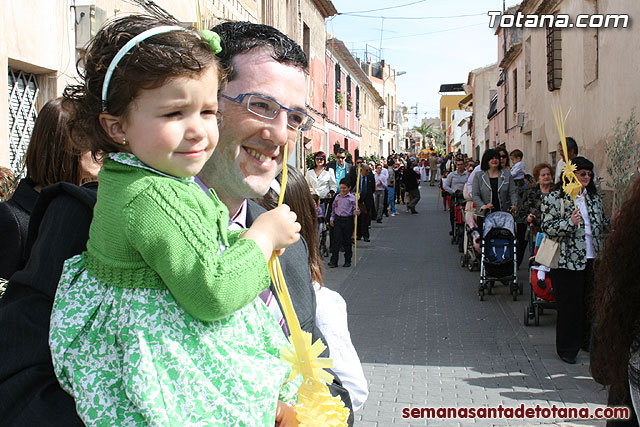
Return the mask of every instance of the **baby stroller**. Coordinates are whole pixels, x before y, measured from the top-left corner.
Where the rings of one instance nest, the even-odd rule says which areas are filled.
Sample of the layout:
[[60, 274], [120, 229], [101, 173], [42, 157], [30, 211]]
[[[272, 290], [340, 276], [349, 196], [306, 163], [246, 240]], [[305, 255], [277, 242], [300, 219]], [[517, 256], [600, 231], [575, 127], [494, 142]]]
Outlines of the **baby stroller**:
[[530, 252], [533, 256], [530, 262], [530, 301], [524, 312], [524, 325], [529, 326], [532, 320], [535, 326], [539, 326], [539, 317], [542, 315], [545, 308], [556, 309], [556, 302], [551, 281], [548, 273], [549, 269], [535, 262], [534, 258], [544, 236], [543, 233], [537, 232], [532, 227], [530, 239]]
[[511, 214], [504, 212], [494, 212], [485, 217], [482, 234], [480, 283], [478, 290], [478, 294], [480, 301], [484, 300], [485, 289], [489, 295], [496, 281], [502, 282], [505, 286], [509, 286], [513, 301], [517, 301], [517, 296], [522, 293], [521, 287], [517, 281], [516, 246], [515, 222]]
[[468, 202], [464, 215], [466, 220], [464, 226], [465, 230], [463, 238], [463, 246], [464, 250], [460, 260], [460, 266], [463, 268], [467, 267], [470, 272], [480, 268], [480, 256], [481, 252], [480, 241], [480, 233], [478, 229], [474, 213], [474, 206], [472, 202]]

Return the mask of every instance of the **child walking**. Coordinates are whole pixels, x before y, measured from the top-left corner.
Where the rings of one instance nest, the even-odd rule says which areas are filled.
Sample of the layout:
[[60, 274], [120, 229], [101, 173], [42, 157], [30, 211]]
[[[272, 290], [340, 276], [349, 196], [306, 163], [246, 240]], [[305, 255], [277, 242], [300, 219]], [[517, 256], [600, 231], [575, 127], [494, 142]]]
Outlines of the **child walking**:
[[352, 254], [352, 239], [354, 228], [354, 216], [359, 214], [355, 196], [349, 192], [350, 188], [348, 178], [343, 178], [340, 182], [340, 192], [334, 198], [330, 220], [330, 224], [334, 229], [333, 237], [337, 240], [332, 246], [331, 260], [328, 264], [329, 267], [337, 267], [340, 249], [344, 247], [345, 257], [344, 267], [350, 267]]
[[86, 252], [66, 261], [54, 303], [49, 341], [56, 374], [63, 388], [75, 398], [78, 413], [87, 425], [168, 426], [195, 425], [220, 426], [274, 426], [277, 410], [281, 416], [294, 410], [279, 401], [294, 402], [297, 387], [285, 380], [290, 368], [278, 358], [285, 336], [257, 295], [269, 286], [267, 262], [272, 252], [289, 246], [300, 238], [295, 216], [286, 206], [261, 215], [245, 232], [227, 232], [229, 213], [212, 190], [206, 195], [193, 179], [210, 156], [218, 141], [217, 100], [220, 72], [215, 53], [220, 48], [215, 33], [200, 33], [157, 18], [130, 15], [116, 20], [97, 33], [84, 58], [83, 84], [65, 89], [65, 97], [77, 113], [71, 129], [82, 134], [93, 152], [107, 152], [99, 178], [99, 191]]

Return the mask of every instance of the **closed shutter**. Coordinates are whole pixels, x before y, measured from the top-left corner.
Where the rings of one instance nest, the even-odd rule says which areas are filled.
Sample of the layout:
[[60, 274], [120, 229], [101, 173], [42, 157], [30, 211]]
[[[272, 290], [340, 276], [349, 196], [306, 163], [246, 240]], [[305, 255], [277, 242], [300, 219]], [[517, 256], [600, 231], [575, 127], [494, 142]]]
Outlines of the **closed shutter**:
[[14, 70], [9, 67], [8, 72], [9, 126], [9, 156], [11, 169], [16, 172], [22, 172], [20, 176], [24, 176], [24, 158], [30, 139], [37, 114], [36, 101], [39, 91], [36, 75]]

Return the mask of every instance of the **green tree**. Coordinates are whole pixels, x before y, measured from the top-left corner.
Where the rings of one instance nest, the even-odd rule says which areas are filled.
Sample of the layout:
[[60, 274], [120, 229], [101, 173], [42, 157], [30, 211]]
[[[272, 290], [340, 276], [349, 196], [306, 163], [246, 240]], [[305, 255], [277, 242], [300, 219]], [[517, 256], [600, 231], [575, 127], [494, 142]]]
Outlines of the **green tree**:
[[414, 126], [412, 129], [416, 131], [422, 135], [422, 149], [426, 148], [426, 142], [429, 137], [429, 139], [433, 138], [435, 141], [436, 147], [444, 147], [444, 132], [441, 130], [433, 128], [433, 124], [425, 125], [427, 124], [423, 123], [419, 126]]
[[432, 134], [433, 130], [433, 126], [432, 124], [426, 125], [425, 123], [421, 123], [420, 126], [415, 126], [411, 129], [419, 133], [422, 137], [422, 149], [426, 148], [426, 141], [428, 137]]
[[609, 179], [607, 182], [608, 187], [613, 190], [613, 212], [617, 211], [629, 195], [629, 191], [633, 183], [632, 179], [637, 166], [640, 155], [638, 144], [634, 142], [635, 131], [639, 123], [635, 120], [635, 110], [632, 110], [631, 114], [628, 120], [623, 124], [619, 116], [614, 127], [614, 141], [606, 141], [606, 152], [608, 159], [607, 171], [609, 175]]

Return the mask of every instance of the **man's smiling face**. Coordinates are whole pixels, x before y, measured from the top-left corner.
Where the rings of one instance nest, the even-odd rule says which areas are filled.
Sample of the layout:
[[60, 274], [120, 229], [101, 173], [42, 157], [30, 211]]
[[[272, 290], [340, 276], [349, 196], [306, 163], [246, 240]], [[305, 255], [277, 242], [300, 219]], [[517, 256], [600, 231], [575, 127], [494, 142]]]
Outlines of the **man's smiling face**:
[[[295, 145], [296, 132], [287, 126], [287, 111], [281, 111], [275, 119], [271, 120], [260, 117], [247, 110], [246, 103], [238, 104], [220, 97], [219, 108], [221, 115], [219, 144], [201, 174], [206, 184], [214, 188], [221, 200], [230, 207], [243, 199], [263, 196], [268, 190], [273, 180], [282, 169], [285, 144], [291, 153]], [[305, 112], [306, 88], [306, 79], [304, 71], [300, 68], [280, 63], [274, 60], [267, 49], [258, 48], [234, 57], [232, 62], [234, 71], [233, 78], [226, 86], [222, 93], [232, 98], [244, 93], [258, 94], [275, 100], [285, 107]]]

